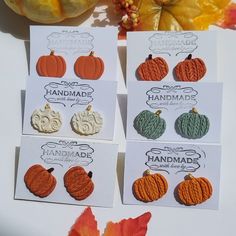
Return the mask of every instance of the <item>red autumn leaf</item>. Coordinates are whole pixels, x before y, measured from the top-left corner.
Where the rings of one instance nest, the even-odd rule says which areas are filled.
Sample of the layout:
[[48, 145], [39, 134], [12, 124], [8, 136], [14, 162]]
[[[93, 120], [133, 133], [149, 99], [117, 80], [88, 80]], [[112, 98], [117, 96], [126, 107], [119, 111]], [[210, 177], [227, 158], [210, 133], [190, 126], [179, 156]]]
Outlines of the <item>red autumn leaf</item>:
[[122, 220], [118, 223], [109, 222], [107, 225], [106, 230], [105, 228], [104, 236], [145, 236], [147, 231], [147, 225], [151, 217], [151, 213], [149, 212], [147, 212], [142, 215], [134, 219], [131, 218]]
[[85, 209], [85, 210], [76, 221], [74, 225], [72, 227], [70, 233], [69, 231], [69, 236], [99, 236], [100, 234], [100, 233], [97, 227], [97, 222], [94, 215], [93, 214], [90, 207], [89, 207]]

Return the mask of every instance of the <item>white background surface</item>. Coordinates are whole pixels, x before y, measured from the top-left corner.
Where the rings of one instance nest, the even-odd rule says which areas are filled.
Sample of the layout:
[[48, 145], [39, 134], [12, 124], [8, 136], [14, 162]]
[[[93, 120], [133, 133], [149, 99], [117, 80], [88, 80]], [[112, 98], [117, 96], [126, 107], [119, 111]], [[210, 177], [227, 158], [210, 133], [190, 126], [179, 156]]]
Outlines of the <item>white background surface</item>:
[[[28, 26], [33, 23], [24, 18], [17, 16], [6, 7], [1, 0], [0, 5], [0, 78], [1, 82], [0, 103], [1, 110], [0, 115], [0, 204], [0, 236], [66, 236], [71, 225], [84, 209], [84, 207], [23, 201], [14, 200], [15, 167], [19, 149], [22, 126], [22, 105], [21, 100], [28, 71], [29, 43], [24, 41], [29, 35]], [[235, 235], [236, 197], [236, 190], [235, 185], [236, 179], [235, 168], [236, 164], [235, 147], [236, 121], [235, 94], [236, 77], [234, 72], [236, 60], [236, 32], [222, 31], [219, 41], [218, 71], [220, 80], [224, 82], [224, 87], [222, 133], [222, 159], [221, 178], [220, 207], [219, 211], [205, 210], [198, 210], [162, 207], [136, 206], [124, 206], [121, 202], [120, 188], [122, 184], [123, 172], [123, 154], [119, 155], [117, 171], [118, 175], [115, 190], [114, 208], [110, 209], [102, 208], [92, 208], [98, 221], [98, 225], [102, 232], [107, 221], [111, 220], [116, 221], [126, 217], [134, 217], [147, 211], [152, 213], [147, 236], [186, 236], [209, 235], [220, 236], [224, 235], [231, 236]], [[102, 3], [93, 13], [93, 17], [99, 17], [104, 20], [95, 19], [95, 21], [89, 20], [83, 23], [84, 26], [90, 25], [105, 26], [109, 24], [106, 15], [111, 15], [113, 10]], [[118, 111], [116, 123], [116, 141], [120, 143], [120, 152], [124, 151], [125, 143], [121, 116]], [[124, 81], [120, 70], [119, 93], [125, 94]], [[119, 47], [119, 53], [123, 66], [125, 63], [125, 47]], [[119, 95], [118, 99], [123, 112], [125, 109], [125, 95]], [[80, 24], [78, 20], [66, 22], [76, 25]]]

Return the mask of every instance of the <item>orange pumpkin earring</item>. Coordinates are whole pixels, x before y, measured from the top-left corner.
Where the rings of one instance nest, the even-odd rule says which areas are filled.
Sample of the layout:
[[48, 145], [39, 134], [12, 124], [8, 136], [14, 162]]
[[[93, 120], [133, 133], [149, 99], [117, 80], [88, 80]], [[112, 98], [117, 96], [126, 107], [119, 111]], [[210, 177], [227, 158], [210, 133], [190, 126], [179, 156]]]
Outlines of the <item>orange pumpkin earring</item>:
[[151, 174], [150, 170], [146, 170], [144, 173], [143, 177], [136, 180], [133, 184], [133, 193], [136, 199], [143, 202], [150, 202], [155, 201], [163, 197], [166, 193], [168, 189], [168, 185], [167, 181], [163, 175], [157, 173], [153, 174]]
[[55, 187], [57, 182], [55, 177], [51, 174], [54, 170], [54, 168], [46, 169], [40, 165], [38, 164], [31, 166], [27, 171], [24, 177], [24, 181], [28, 190], [36, 196], [42, 198], [46, 197], [51, 194]]
[[192, 58], [192, 54], [189, 54], [187, 58], [183, 61], [178, 63], [174, 69], [174, 72], [177, 80], [180, 81], [192, 82], [196, 82], [202, 79], [206, 73], [207, 70], [204, 61], [200, 58]]
[[185, 180], [180, 183], [177, 187], [177, 193], [178, 201], [183, 204], [189, 206], [200, 204], [204, 202], [209, 199], [212, 195], [213, 190], [212, 186], [210, 182], [207, 178], [203, 177], [197, 177], [199, 178], [194, 177], [191, 173], [185, 177]]
[[53, 49], [50, 54], [51, 55], [45, 55], [40, 57], [37, 62], [36, 67], [37, 72], [39, 76], [48, 77], [59, 77], [57, 78], [63, 77], [66, 71], [66, 63], [63, 57], [61, 56], [57, 56], [55, 55]]
[[90, 56], [80, 56], [76, 61], [74, 65], [74, 70], [76, 75], [82, 79], [95, 80], [99, 79], [102, 75], [104, 71], [104, 64], [103, 60], [99, 57], [95, 57], [94, 54], [93, 50], [89, 55]]
[[92, 179], [92, 173], [91, 171], [87, 173], [84, 169], [84, 168], [80, 166], [76, 166], [69, 169], [64, 176], [64, 185], [67, 191], [74, 199], [79, 200], [83, 200], [87, 198], [87, 197], [91, 195], [94, 189], [94, 184], [91, 179]]
[[151, 54], [150, 54], [145, 62], [139, 65], [139, 66], [137, 69], [137, 73], [139, 80], [148, 81], [159, 81], [161, 80], [168, 74], [169, 70], [168, 65], [164, 59], [160, 57], [153, 58]]

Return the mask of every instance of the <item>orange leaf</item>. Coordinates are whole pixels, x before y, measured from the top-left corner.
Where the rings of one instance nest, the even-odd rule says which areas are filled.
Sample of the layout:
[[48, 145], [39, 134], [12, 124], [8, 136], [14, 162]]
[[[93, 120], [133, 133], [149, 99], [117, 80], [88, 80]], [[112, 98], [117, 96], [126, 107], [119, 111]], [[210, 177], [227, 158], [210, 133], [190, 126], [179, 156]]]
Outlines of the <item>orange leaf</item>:
[[147, 231], [147, 225], [151, 217], [151, 213], [149, 212], [147, 212], [142, 215], [134, 219], [131, 218], [122, 220], [118, 223], [109, 222], [107, 225], [106, 230], [105, 228], [104, 236], [128, 236], [126, 235], [133, 236], [145, 236]]
[[70, 233], [69, 231], [69, 236], [98, 236], [100, 235], [99, 231], [97, 227], [97, 222], [94, 215], [93, 214], [90, 207], [89, 207], [85, 209], [85, 210], [76, 221], [75, 223], [72, 227]]

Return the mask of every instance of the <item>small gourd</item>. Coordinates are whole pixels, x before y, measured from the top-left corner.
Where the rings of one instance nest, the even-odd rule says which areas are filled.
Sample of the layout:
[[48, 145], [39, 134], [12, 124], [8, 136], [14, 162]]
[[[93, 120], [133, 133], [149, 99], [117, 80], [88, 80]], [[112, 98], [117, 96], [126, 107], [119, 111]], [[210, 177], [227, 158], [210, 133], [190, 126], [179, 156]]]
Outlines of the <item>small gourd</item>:
[[150, 202], [155, 201], [163, 197], [166, 193], [168, 189], [168, 185], [167, 181], [163, 175], [157, 173], [153, 174], [152, 175], [148, 169], [146, 172], [145, 170], [144, 176], [136, 180], [133, 184], [133, 193], [136, 199], [143, 202]]
[[37, 72], [39, 76], [48, 77], [56, 77], [60, 78], [63, 77], [66, 71], [66, 63], [63, 57], [61, 56], [57, 56], [55, 55], [53, 49], [50, 54], [51, 55], [45, 55], [40, 57], [37, 62], [36, 67]]
[[67, 191], [74, 199], [79, 200], [83, 200], [87, 198], [87, 197], [91, 195], [94, 189], [94, 185], [91, 179], [92, 178], [92, 174], [91, 170], [88, 174], [84, 169], [84, 168], [80, 166], [76, 166], [69, 169], [64, 176], [64, 185]]
[[206, 73], [207, 70], [204, 61], [200, 58], [192, 58], [192, 54], [188, 54], [190, 55], [183, 61], [178, 63], [174, 69], [175, 75], [177, 80], [179, 81], [194, 82], [198, 81], [202, 79]]
[[158, 110], [158, 111], [154, 113], [150, 111], [146, 110], [144, 110], [138, 114], [134, 120], [133, 125], [133, 126], [138, 133], [144, 137], [145, 137], [148, 139], [152, 139], [154, 140], [158, 138], [164, 133], [166, 128], [166, 124], [165, 120], [160, 117], [161, 111], [162, 110]]
[[201, 138], [207, 134], [209, 130], [210, 124], [208, 117], [204, 115], [199, 114], [195, 108], [193, 108], [190, 112], [181, 114], [177, 119], [175, 123], [175, 128], [177, 133], [183, 137], [185, 138], [192, 139], [197, 139]]
[[92, 51], [89, 56], [80, 56], [76, 61], [74, 65], [74, 70], [76, 75], [82, 79], [94, 80], [98, 80], [102, 75], [104, 71], [104, 64], [103, 60], [99, 57], [95, 57], [94, 54], [94, 52]]
[[184, 181], [181, 182], [177, 187], [178, 200], [183, 204], [189, 206], [200, 204], [204, 202], [210, 198], [212, 196], [213, 190], [212, 186], [210, 182], [207, 178], [203, 177], [201, 177], [195, 178], [193, 175], [189, 174]]
[[140, 64], [137, 70], [137, 73], [139, 80], [148, 81], [159, 81], [163, 79], [168, 73], [169, 70], [168, 65], [164, 59], [160, 57], [153, 58], [151, 54], [150, 54], [147, 59], [144, 63]]
[[53, 191], [55, 187], [57, 182], [55, 178], [51, 173], [53, 172], [54, 168], [46, 169], [40, 165], [38, 164], [31, 166], [27, 171], [24, 177], [24, 181], [26, 185], [30, 192], [37, 196], [41, 198], [47, 197]]

